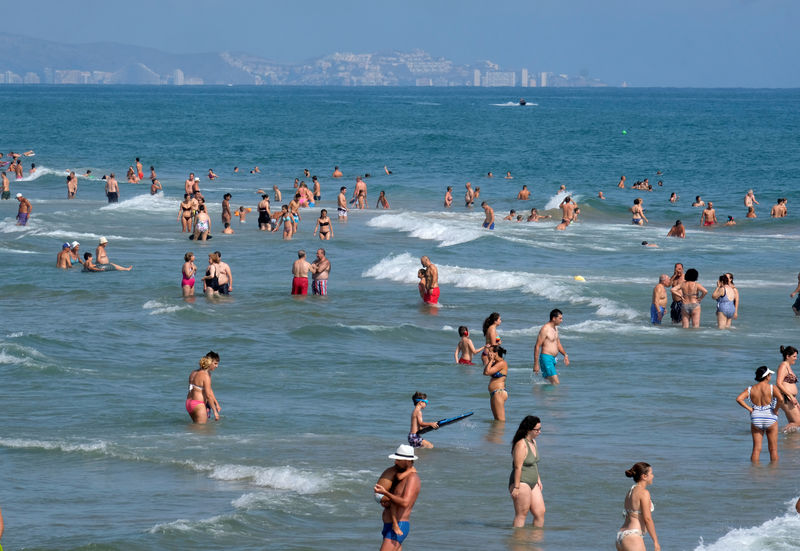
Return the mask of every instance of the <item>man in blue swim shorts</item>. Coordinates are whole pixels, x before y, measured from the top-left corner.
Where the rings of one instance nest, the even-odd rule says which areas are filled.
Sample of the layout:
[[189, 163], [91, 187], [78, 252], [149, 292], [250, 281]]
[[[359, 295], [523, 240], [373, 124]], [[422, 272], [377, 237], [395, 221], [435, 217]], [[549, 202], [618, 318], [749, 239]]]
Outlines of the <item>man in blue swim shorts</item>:
[[661, 274], [659, 281], [653, 290], [652, 297], [651, 307], [650, 311], [651, 315], [651, 323], [654, 324], [660, 325], [666, 310], [667, 302], [667, 292], [666, 288], [670, 283], [670, 277], [666, 274]]
[[555, 385], [559, 384], [558, 374], [555, 367], [556, 363], [556, 358], [559, 353], [563, 355], [565, 367], [569, 365], [569, 360], [560, 341], [558, 330], [558, 326], [563, 322], [563, 314], [559, 309], [555, 309], [550, 312], [550, 321], [543, 326], [538, 335], [534, 350], [534, 373], [538, 373], [541, 371], [543, 377], [550, 383]]
[[485, 219], [483, 223], [483, 227], [488, 229], [493, 230], [495, 225], [495, 217], [493, 209], [485, 202], [482, 202], [481, 205], [485, 212]]
[[[410, 532], [410, 515], [419, 493], [421, 485], [419, 476], [414, 468], [414, 461], [419, 458], [414, 454], [414, 450], [410, 445], [401, 444], [394, 453], [387, 457], [395, 460], [395, 464], [382, 473], [378, 482], [374, 487], [374, 491], [384, 509], [382, 514], [383, 526], [381, 533], [384, 539], [379, 551], [401, 551], [403, 542]], [[393, 521], [398, 525], [393, 527]]]

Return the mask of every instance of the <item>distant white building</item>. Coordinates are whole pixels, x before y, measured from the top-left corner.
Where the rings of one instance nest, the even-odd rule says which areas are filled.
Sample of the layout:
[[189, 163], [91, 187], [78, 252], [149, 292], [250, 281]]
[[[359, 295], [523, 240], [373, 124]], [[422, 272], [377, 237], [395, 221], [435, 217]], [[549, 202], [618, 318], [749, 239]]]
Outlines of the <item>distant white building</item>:
[[415, 82], [417, 87], [429, 87], [433, 86], [433, 82], [432, 79], [428, 78], [417, 78]]
[[548, 74], [545, 72], [541, 72], [540, 75], [540, 86], [542, 87], [546, 87], [547, 85], [547, 80]]
[[182, 70], [178, 68], [173, 71], [173, 81], [174, 85], [181, 86], [185, 85], [185, 76]]
[[516, 72], [489, 71], [484, 75], [482, 85], [486, 87], [514, 87], [516, 83]]
[[473, 86], [478, 87], [482, 86], [481, 85], [481, 74], [480, 70], [476, 69], [475, 68], [473, 75]]
[[33, 72], [27, 72], [23, 78], [23, 84], [40, 84], [41, 80], [38, 74]]
[[521, 86], [523, 87], [527, 87], [529, 82], [528, 71], [525, 67], [521, 71]]

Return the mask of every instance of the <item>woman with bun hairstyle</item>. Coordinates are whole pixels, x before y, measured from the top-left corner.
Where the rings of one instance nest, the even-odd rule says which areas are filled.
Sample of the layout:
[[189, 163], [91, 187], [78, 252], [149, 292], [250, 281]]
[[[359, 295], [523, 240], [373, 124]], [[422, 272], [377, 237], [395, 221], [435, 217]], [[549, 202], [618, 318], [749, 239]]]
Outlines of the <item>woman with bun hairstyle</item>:
[[512, 440], [512, 470], [509, 480], [509, 488], [515, 511], [513, 527], [524, 527], [529, 511], [533, 516], [533, 527], [543, 527], [544, 523], [545, 507], [542, 491], [542, 484], [538, 469], [539, 455], [535, 439], [541, 432], [541, 420], [536, 416], [528, 415], [521, 422]]
[[783, 357], [783, 361], [779, 365], [776, 375], [775, 386], [779, 389], [783, 396], [784, 401], [781, 407], [785, 413], [788, 423], [784, 428], [783, 431], [795, 430], [800, 428], [800, 406], [797, 399], [797, 383], [798, 379], [791, 367], [797, 360], [798, 354], [797, 349], [791, 346], [781, 346], [780, 351]]
[[507, 375], [508, 366], [504, 358], [506, 351], [503, 347], [498, 345], [491, 347], [486, 346], [487, 355], [487, 362], [485, 366], [483, 374], [490, 377], [488, 388], [490, 396], [490, 406], [495, 420], [505, 422], [505, 410], [504, 405], [508, 398], [508, 394], [505, 383]]
[[[776, 391], [774, 387], [770, 382], [770, 376], [775, 373], [766, 366], [760, 366], [755, 373], [757, 384], [746, 388], [736, 399], [737, 403], [750, 412], [753, 447], [751, 455], [751, 462], [755, 464], [759, 463], [763, 440], [763, 435], [767, 436], [770, 461], [778, 462], [777, 441], [778, 430], [777, 413], [784, 402], [780, 391]], [[745, 400], [749, 401], [750, 405]]]
[[647, 486], [653, 483], [653, 469], [648, 463], [638, 462], [625, 472], [626, 477], [633, 478], [635, 483], [627, 493], [624, 502], [624, 512], [625, 520], [616, 537], [616, 551], [645, 551], [644, 535], [649, 533], [654, 543], [654, 551], [660, 551], [660, 545], [657, 537], [652, 514], [654, 507]]

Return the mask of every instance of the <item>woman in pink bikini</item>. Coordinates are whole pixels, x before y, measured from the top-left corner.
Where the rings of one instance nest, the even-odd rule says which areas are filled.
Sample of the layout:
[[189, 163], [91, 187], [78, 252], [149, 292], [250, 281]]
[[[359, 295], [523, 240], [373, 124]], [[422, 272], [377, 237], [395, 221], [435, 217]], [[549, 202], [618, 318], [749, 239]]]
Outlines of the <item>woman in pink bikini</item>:
[[194, 262], [195, 258], [194, 253], [188, 252], [184, 256], [185, 262], [182, 268], [182, 278], [181, 283], [183, 296], [185, 297], [194, 295], [195, 276], [197, 269]]
[[185, 406], [194, 423], [205, 424], [213, 412], [215, 420], [219, 420], [220, 405], [216, 399], [211, 386], [211, 374], [217, 367], [219, 363], [219, 357], [215, 352], [210, 352], [199, 361], [199, 368], [190, 373], [187, 398]]

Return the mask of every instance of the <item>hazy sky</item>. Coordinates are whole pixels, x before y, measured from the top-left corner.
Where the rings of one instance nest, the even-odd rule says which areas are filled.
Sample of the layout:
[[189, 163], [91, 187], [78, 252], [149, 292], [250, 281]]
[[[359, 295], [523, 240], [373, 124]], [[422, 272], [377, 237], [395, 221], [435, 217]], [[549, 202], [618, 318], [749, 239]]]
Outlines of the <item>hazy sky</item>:
[[691, 86], [800, 87], [800, 0], [515, 0], [410, 0], [390, 2], [379, 0], [139, 0], [132, 2], [109, 0], [28, 0], [20, 27], [4, 25], [4, 31], [63, 42], [109, 41], [146, 46], [174, 53], [216, 52], [226, 50], [246, 52], [281, 62], [296, 62], [337, 51], [364, 53], [397, 49], [406, 51], [416, 48], [463, 63], [489, 59], [508, 69], [590, 74], [616, 86], [624, 80], [635, 86]]

